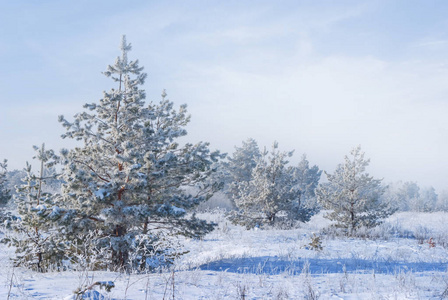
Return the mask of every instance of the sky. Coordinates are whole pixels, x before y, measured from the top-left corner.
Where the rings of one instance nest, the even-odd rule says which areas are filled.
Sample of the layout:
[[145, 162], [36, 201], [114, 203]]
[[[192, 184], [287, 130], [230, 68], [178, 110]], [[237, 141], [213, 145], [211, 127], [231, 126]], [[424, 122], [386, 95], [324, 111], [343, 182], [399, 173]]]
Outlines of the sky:
[[82, 104], [97, 102], [105, 91], [115, 87], [113, 82], [100, 73], [118, 57], [121, 36], [125, 33], [133, 48], [128, 58], [138, 59], [149, 75], [144, 87], [147, 93], [147, 101], [159, 101], [163, 88], [176, 105], [187, 104], [192, 120], [187, 128], [189, 142], [208, 141], [212, 147], [231, 154], [246, 138], [254, 138], [262, 148], [278, 141], [280, 150], [296, 150], [291, 163], [297, 163], [305, 152], [310, 162], [331, 173], [355, 145], [360, 145], [371, 162], [367, 170], [370, 174], [387, 182], [400, 181], [416, 181], [422, 186], [433, 186], [439, 191], [448, 189], [448, 1], [380, 1], [156, 1], [25, 1], [3, 1], [0, 5], [0, 53], [2, 60], [0, 71], [0, 159], [8, 158], [10, 169], [22, 169], [33, 156], [32, 146], [45, 142], [48, 149], [73, 148], [74, 142], [59, 138], [65, 131], [58, 121], [58, 115], [64, 115], [70, 120], [75, 113], [83, 111]]

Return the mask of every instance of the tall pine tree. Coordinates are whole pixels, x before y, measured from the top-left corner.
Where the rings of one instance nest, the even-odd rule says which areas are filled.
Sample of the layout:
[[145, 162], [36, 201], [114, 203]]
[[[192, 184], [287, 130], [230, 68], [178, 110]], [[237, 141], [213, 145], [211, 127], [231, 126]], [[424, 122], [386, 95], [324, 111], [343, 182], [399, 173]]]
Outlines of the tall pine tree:
[[[63, 137], [82, 141], [82, 146], [69, 150], [62, 151], [63, 175], [62, 197], [59, 202], [59, 222], [65, 239], [70, 243], [78, 245], [89, 242], [97, 249], [109, 250], [109, 255], [103, 259], [113, 268], [136, 266], [143, 268], [149, 267], [147, 263], [156, 261], [155, 256], [165, 262], [173, 253], [167, 248], [158, 245], [169, 236], [184, 235], [191, 237], [200, 237], [212, 230], [214, 225], [198, 219], [187, 212], [214, 193], [214, 186], [203, 182], [214, 170], [211, 165], [223, 156], [218, 151], [210, 152], [208, 143], [188, 144], [181, 146], [175, 141], [187, 134], [185, 127], [191, 119], [184, 104], [175, 110], [173, 102], [168, 100], [164, 91], [160, 102], [145, 104], [145, 92], [140, 87], [147, 77], [137, 60], [131, 62], [128, 57], [131, 46], [123, 35], [121, 46], [121, 56], [116, 59], [115, 64], [109, 66], [104, 74], [116, 83], [116, 88], [106, 92], [100, 102], [84, 105], [86, 110], [75, 115], [74, 122], [60, 116], [60, 121], [67, 130]], [[187, 186], [195, 186], [197, 193], [193, 195], [185, 192]]]

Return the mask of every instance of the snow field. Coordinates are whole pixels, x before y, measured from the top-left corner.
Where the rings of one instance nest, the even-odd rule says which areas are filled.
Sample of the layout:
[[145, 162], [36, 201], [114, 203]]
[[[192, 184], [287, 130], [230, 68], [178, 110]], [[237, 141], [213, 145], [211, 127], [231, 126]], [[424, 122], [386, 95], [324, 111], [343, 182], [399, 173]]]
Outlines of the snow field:
[[[97, 289], [98, 293], [91, 293], [93, 299], [327, 299], [440, 299], [448, 296], [448, 255], [445, 242], [448, 235], [448, 213], [399, 213], [392, 216], [383, 224], [357, 238], [350, 238], [338, 236], [327, 230], [327, 235], [322, 233], [330, 223], [321, 214], [314, 216], [310, 222], [291, 230], [272, 229], [266, 230], [249, 230], [233, 225], [224, 218], [222, 211], [198, 214], [202, 218], [219, 223], [217, 229], [201, 240], [182, 240], [189, 253], [180, 258], [172, 269], [150, 274], [127, 274], [112, 272], [90, 272], [76, 271], [37, 273], [21, 268], [13, 268], [9, 258], [13, 256], [13, 250], [1, 246], [0, 299], [74, 299], [73, 291], [82, 286], [98, 281], [114, 281], [115, 287], [110, 293]], [[323, 250], [317, 251], [308, 248], [313, 233], [321, 237]], [[435, 248], [427, 242], [431, 237], [434, 241]]]

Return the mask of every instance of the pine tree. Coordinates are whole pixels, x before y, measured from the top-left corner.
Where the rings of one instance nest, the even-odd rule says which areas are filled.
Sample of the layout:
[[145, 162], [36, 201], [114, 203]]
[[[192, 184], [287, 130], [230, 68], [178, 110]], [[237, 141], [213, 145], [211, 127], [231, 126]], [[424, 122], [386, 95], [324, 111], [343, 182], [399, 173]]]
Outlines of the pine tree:
[[254, 139], [250, 138], [242, 142], [242, 147], [235, 147], [235, 151], [233, 152], [232, 156], [227, 158], [228, 162], [223, 163], [223, 174], [221, 179], [223, 180], [225, 184], [224, 191], [228, 197], [232, 200], [239, 197], [238, 193], [239, 191], [238, 184], [242, 182], [249, 182], [252, 178], [252, 172], [261, 156], [261, 154], [257, 143]]
[[256, 167], [258, 159], [261, 157], [261, 154], [257, 143], [254, 139], [250, 138], [242, 142], [242, 147], [235, 147], [235, 150], [231, 157], [228, 157], [228, 161], [227, 168], [231, 174], [233, 182], [238, 181], [249, 181], [252, 176], [252, 170]]
[[442, 191], [438, 196], [436, 206], [436, 210], [440, 211], [444, 211], [447, 212], [448, 210], [448, 191], [444, 190], [442, 190]]
[[430, 186], [430, 187], [425, 188], [421, 191], [417, 207], [416, 208], [417, 211], [426, 212], [430, 212], [435, 210], [436, 204], [438, 201], [438, 196], [435, 191], [434, 187]]
[[[218, 151], [210, 152], [208, 143], [188, 144], [181, 146], [175, 140], [188, 134], [184, 128], [190, 120], [185, 104], [176, 110], [164, 91], [160, 102], [145, 104], [145, 93], [140, 87], [147, 77], [137, 60], [133, 61], [128, 60], [128, 53], [131, 49], [124, 36], [121, 45], [121, 55], [114, 64], [109, 66], [104, 74], [117, 83], [117, 88], [105, 93], [100, 102], [84, 105], [86, 111], [75, 115], [75, 120], [70, 122], [61, 115], [60, 120], [67, 131], [62, 137], [82, 141], [83, 145], [72, 150], [62, 150], [63, 174], [62, 198], [59, 202], [58, 220], [68, 244], [79, 245], [89, 242], [96, 249], [108, 250], [108, 257], [104, 258], [110, 268], [116, 268], [138, 266], [145, 269], [151, 260], [166, 262], [175, 254], [167, 247], [159, 245], [170, 237], [181, 234], [191, 237], [200, 237], [212, 230], [214, 225], [188, 215], [190, 210], [212, 194], [216, 186], [203, 184], [214, 170], [211, 165], [223, 156]], [[197, 186], [198, 194], [192, 195], [185, 192], [187, 186]], [[92, 236], [92, 232], [96, 233], [89, 241], [84, 237]]]
[[419, 206], [420, 192], [420, 188], [416, 182], [404, 182], [398, 192], [397, 198], [399, 205], [398, 207], [400, 211], [406, 211], [413, 210], [417, 211]]
[[328, 179], [327, 183], [319, 185], [316, 191], [318, 200], [324, 209], [332, 210], [325, 216], [330, 219], [337, 222], [335, 226], [347, 229], [349, 234], [353, 234], [355, 230], [362, 226], [371, 227], [378, 225], [382, 219], [393, 213], [393, 211], [380, 202], [380, 197], [384, 192], [385, 188], [381, 184], [381, 180], [375, 179], [365, 172], [366, 167], [370, 164], [370, 160], [365, 158], [360, 146], [351, 150], [350, 157], [346, 155], [344, 164], [340, 164], [337, 168], [334, 174], [325, 173]]
[[7, 188], [10, 192], [11, 196], [10, 203], [11, 207], [15, 207], [14, 197], [16, 190], [16, 186], [20, 186], [23, 182], [22, 179], [26, 177], [26, 173], [24, 170], [20, 170], [14, 169], [16, 170], [10, 170], [8, 171], [6, 176], [7, 184]]
[[294, 176], [297, 183], [295, 188], [300, 192], [297, 197], [292, 203], [290, 209], [287, 210], [288, 218], [292, 220], [297, 220], [303, 222], [309, 221], [309, 220], [319, 209], [317, 202], [316, 204], [315, 189], [317, 188], [322, 172], [317, 165], [311, 167], [307, 158], [304, 154], [298, 165], [294, 169]]
[[290, 208], [293, 201], [300, 197], [301, 192], [297, 187], [297, 179], [294, 175], [294, 168], [287, 166], [288, 162], [288, 158], [292, 156], [293, 152], [280, 152], [278, 149], [278, 143], [275, 141], [270, 152], [265, 150], [257, 161], [256, 167], [252, 170], [251, 180], [247, 181], [242, 181], [237, 184], [238, 191], [235, 195], [234, 201], [238, 209], [236, 212], [231, 212], [230, 219], [235, 223], [244, 225], [248, 228], [252, 228], [256, 226], [270, 225], [274, 224], [279, 212], [285, 212]]
[[18, 187], [15, 200], [20, 218], [12, 217], [7, 220], [7, 226], [14, 230], [15, 234], [10, 235], [3, 239], [2, 241], [16, 248], [16, 256], [14, 260], [17, 265], [25, 266], [40, 272], [46, 271], [51, 267], [61, 267], [62, 261], [65, 258], [64, 253], [65, 248], [63, 244], [57, 242], [56, 237], [59, 233], [51, 221], [54, 216], [54, 202], [58, 195], [46, 191], [47, 183], [57, 178], [57, 174], [49, 171], [54, 170], [53, 166], [58, 163], [59, 157], [55, 155], [54, 150], [46, 150], [44, 143], [41, 148], [33, 146], [37, 154], [34, 158], [39, 162], [40, 168], [39, 174], [36, 175], [32, 170], [32, 166], [28, 162], [25, 169], [26, 175], [22, 180], [24, 183]]
[[11, 198], [11, 192], [9, 188], [8, 189], [7, 174], [7, 160], [5, 159], [2, 164], [1, 162], [0, 165], [0, 207], [4, 208], [8, 203]]

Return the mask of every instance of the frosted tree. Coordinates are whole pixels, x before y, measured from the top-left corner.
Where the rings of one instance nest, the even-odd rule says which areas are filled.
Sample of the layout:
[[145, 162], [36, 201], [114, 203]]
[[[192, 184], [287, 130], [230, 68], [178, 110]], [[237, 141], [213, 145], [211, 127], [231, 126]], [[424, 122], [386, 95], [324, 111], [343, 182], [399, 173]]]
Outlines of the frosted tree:
[[397, 192], [398, 207], [400, 211], [406, 211], [411, 210], [418, 209], [418, 205], [420, 197], [420, 188], [416, 182], [404, 182]]
[[7, 170], [7, 160], [5, 159], [2, 164], [1, 162], [0, 165], [0, 207], [5, 207], [8, 203], [11, 198], [11, 192], [9, 188], [8, 189]]
[[19, 186], [23, 183], [22, 179], [26, 177], [26, 172], [23, 170], [11, 170], [9, 171], [8, 171], [6, 176], [7, 180], [7, 187], [10, 191], [12, 197], [10, 203], [13, 207], [15, 204], [13, 200], [14, 200], [14, 196], [16, 192], [15, 186]]
[[439, 197], [436, 193], [434, 187], [420, 188], [419, 185], [415, 182], [408, 181], [403, 183], [401, 182], [389, 184], [387, 189], [383, 197], [384, 201], [390, 204], [390, 206], [395, 208], [400, 211], [408, 211], [429, 212], [438, 209]]
[[[187, 134], [185, 127], [190, 119], [184, 104], [176, 110], [164, 91], [160, 102], [145, 104], [145, 92], [140, 87], [147, 77], [137, 60], [132, 61], [127, 58], [131, 47], [123, 36], [121, 47], [121, 56], [117, 58], [115, 64], [109, 66], [104, 74], [116, 83], [116, 88], [104, 93], [99, 103], [85, 104], [86, 110], [75, 115], [74, 122], [60, 116], [60, 121], [67, 131], [62, 137], [82, 141], [82, 145], [72, 150], [62, 150], [63, 173], [62, 198], [59, 203], [58, 220], [67, 240], [74, 246], [89, 242], [96, 249], [108, 250], [108, 256], [103, 258], [110, 268], [137, 266], [145, 268], [158, 261], [167, 261], [175, 255], [168, 246], [160, 245], [176, 234], [199, 238], [212, 230], [214, 225], [198, 219], [187, 212], [214, 193], [214, 185], [203, 184], [214, 170], [211, 165], [223, 156], [218, 151], [210, 152], [208, 143], [188, 144], [181, 146], [175, 141]], [[186, 194], [186, 186], [196, 186], [195, 194]], [[87, 241], [86, 236], [91, 236], [95, 236]]]
[[419, 197], [417, 202], [412, 205], [415, 207], [413, 207], [415, 211], [426, 212], [430, 212], [435, 210], [436, 204], [438, 200], [438, 196], [435, 191], [434, 187], [430, 186], [431, 187], [424, 188], [421, 190], [420, 197]]
[[238, 184], [242, 182], [247, 182], [251, 180], [252, 176], [252, 172], [261, 156], [261, 154], [257, 143], [254, 139], [250, 138], [242, 142], [242, 147], [236, 147], [231, 157], [229, 157], [227, 162], [223, 163], [224, 175], [222, 176], [225, 184], [225, 193], [232, 199], [239, 197], [238, 193], [239, 191]]
[[58, 195], [50, 193], [46, 191], [47, 183], [53, 180], [57, 177], [56, 173], [50, 172], [59, 159], [55, 154], [53, 150], [46, 150], [44, 145], [40, 148], [34, 146], [34, 149], [37, 153], [34, 158], [39, 162], [40, 170], [38, 174], [33, 173], [31, 164], [27, 163], [25, 170], [26, 177], [22, 179], [23, 184], [18, 187], [15, 200], [20, 218], [11, 218], [7, 220], [7, 226], [14, 230], [16, 234], [10, 235], [3, 239], [2, 241], [16, 248], [16, 253], [15, 264], [25, 266], [40, 272], [46, 271], [50, 267], [60, 267], [64, 256], [64, 245], [57, 242], [55, 238], [59, 233], [57, 229], [51, 221], [54, 216], [53, 212], [54, 202]]
[[308, 221], [313, 214], [319, 209], [316, 200], [315, 189], [317, 188], [321, 175], [322, 171], [315, 165], [311, 167], [307, 158], [304, 154], [298, 165], [294, 169], [294, 175], [296, 182], [296, 188], [299, 192], [298, 196], [292, 203], [290, 209], [287, 210], [288, 218], [292, 220]]
[[436, 210], [443, 211], [448, 211], [448, 192], [447, 190], [443, 190], [438, 196], [436, 204]]
[[231, 157], [228, 157], [228, 161], [227, 168], [231, 174], [232, 178], [232, 181], [249, 181], [252, 176], [252, 170], [256, 167], [258, 159], [261, 157], [261, 154], [257, 143], [254, 139], [250, 138], [242, 142], [242, 147], [236, 147]]
[[257, 161], [256, 167], [252, 170], [251, 180], [239, 182], [237, 186], [238, 192], [234, 195], [234, 200], [238, 210], [230, 214], [230, 219], [235, 223], [244, 225], [248, 228], [252, 228], [256, 226], [262, 226], [266, 224], [273, 225], [279, 212], [285, 212], [290, 209], [293, 202], [300, 197], [301, 192], [297, 187], [297, 177], [294, 176], [295, 168], [288, 166], [288, 158], [292, 156], [293, 152], [282, 152], [278, 150], [278, 143], [275, 141], [270, 152], [265, 150]]
[[393, 209], [398, 211], [402, 211], [408, 207], [408, 203], [404, 201], [399, 193], [399, 189], [401, 188], [402, 183], [400, 182], [390, 182], [392, 183], [388, 183], [383, 194], [381, 196], [381, 202], [386, 204]]
[[351, 151], [350, 156], [345, 156], [345, 162], [339, 165], [333, 174], [325, 173], [328, 179], [328, 183], [320, 184], [316, 191], [318, 201], [324, 209], [330, 210], [326, 217], [331, 220], [336, 221], [336, 226], [348, 230], [348, 234], [353, 234], [356, 230], [362, 226], [371, 227], [378, 225], [382, 219], [393, 213], [393, 211], [380, 201], [380, 197], [384, 192], [385, 188], [381, 184], [381, 180], [375, 179], [366, 172], [366, 168], [369, 164], [371, 160], [365, 158], [360, 146], [358, 146]]

